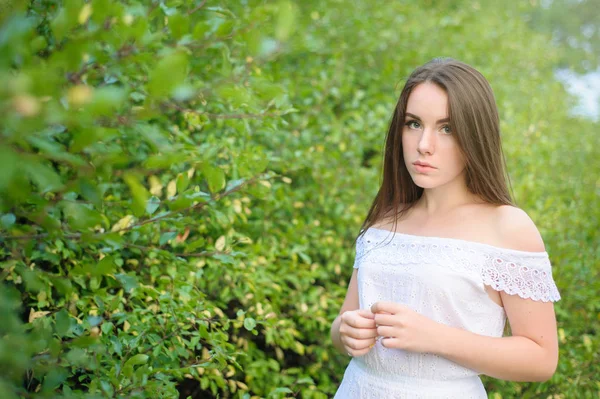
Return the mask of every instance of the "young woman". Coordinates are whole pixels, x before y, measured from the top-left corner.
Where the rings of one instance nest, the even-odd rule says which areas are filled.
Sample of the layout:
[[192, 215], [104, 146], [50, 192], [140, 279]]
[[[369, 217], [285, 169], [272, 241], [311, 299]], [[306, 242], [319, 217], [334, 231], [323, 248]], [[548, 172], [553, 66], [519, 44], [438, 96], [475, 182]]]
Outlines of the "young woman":
[[[478, 374], [514, 381], [544, 381], [552, 376], [557, 366], [558, 346], [556, 322], [553, 303], [561, 298], [553, 279], [549, 258], [538, 230], [526, 213], [513, 205], [506, 183], [497, 109], [492, 90], [484, 77], [470, 66], [452, 59], [435, 59], [415, 70], [406, 82], [396, 106], [386, 140], [384, 159], [383, 182], [357, 238], [354, 269], [340, 314], [332, 324], [331, 337], [336, 348], [352, 357], [336, 395], [336, 399], [369, 398], [488, 398]], [[512, 335], [503, 338], [505, 322], [508, 317]]]

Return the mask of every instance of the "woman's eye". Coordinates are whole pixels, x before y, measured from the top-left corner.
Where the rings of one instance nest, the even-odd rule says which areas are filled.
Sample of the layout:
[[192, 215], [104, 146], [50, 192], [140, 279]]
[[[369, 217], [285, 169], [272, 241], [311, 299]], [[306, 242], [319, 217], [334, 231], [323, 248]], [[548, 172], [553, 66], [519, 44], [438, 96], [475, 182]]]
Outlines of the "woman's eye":
[[420, 128], [420, 124], [416, 121], [412, 120], [407, 122], [406, 121], [406, 126], [407, 126], [412, 129], [418, 129]]
[[452, 133], [451, 129], [449, 125], [446, 125], [442, 127], [443, 132], [447, 134], [451, 134]]

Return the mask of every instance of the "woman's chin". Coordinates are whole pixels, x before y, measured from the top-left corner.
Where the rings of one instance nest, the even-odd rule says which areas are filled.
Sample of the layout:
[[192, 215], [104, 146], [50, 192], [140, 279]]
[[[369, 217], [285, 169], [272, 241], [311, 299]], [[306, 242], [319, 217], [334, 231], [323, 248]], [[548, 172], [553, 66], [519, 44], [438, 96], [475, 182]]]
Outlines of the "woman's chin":
[[440, 185], [439, 182], [438, 182], [433, 179], [422, 176], [413, 176], [412, 179], [415, 185], [416, 185], [421, 188], [425, 189], [429, 189], [434, 188]]

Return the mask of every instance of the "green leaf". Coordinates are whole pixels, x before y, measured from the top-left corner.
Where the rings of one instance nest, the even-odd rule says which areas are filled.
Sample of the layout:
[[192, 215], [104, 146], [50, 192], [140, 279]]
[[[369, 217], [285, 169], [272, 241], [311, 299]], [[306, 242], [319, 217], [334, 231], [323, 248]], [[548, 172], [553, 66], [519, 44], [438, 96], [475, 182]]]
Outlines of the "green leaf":
[[121, 283], [125, 290], [125, 291], [129, 293], [138, 286], [138, 281], [136, 277], [125, 274], [116, 274], [115, 276], [120, 283]]
[[179, 193], [183, 193], [187, 188], [189, 184], [189, 179], [187, 175], [187, 173], [179, 173], [177, 177], [176, 182], [177, 192]]
[[69, 314], [65, 309], [61, 309], [60, 311], [56, 313], [55, 320], [56, 333], [61, 337], [65, 336], [69, 332], [71, 323]]
[[154, 97], [163, 97], [169, 95], [173, 89], [183, 83], [187, 75], [188, 63], [188, 59], [186, 54], [180, 51], [174, 51], [163, 58], [157, 63], [154, 69], [150, 74], [149, 81], [147, 88], [150, 95]]
[[84, 335], [79, 337], [72, 341], [71, 345], [74, 347], [79, 348], [87, 348], [99, 342], [98, 338], [92, 336], [86, 335]]
[[278, 5], [278, 12], [277, 21], [275, 29], [275, 33], [277, 40], [284, 41], [288, 39], [290, 35], [294, 30], [295, 26], [295, 22], [297, 10], [293, 6], [295, 5], [288, 0], [284, 1], [280, 1]]
[[50, 279], [52, 283], [58, 292], [64, 296], [67, 296], [71, 294], [73, 290], [72, 284], [70, 280], [66, 278], [51, 276]]
[[155, 196], [151, 196], [148, 200], [146, 204], [146, 212], [148, 215], [152, 215], [159, 207], [161, 202], [159, 198]]
[[67, 14], [65, 9], [61, 7], [57, 15], [52, 21], [50, 25], [52, 29], [52, 32], [57, 41], [61, 41], [65, 36], [67, 32], [68, 28], [68, 19]]
[[2, 227], [8, 228], [12, 226], [15, 223], [16, 219], [15, 215], [11, 213], [7, 213], [9, 214], [4, 214], [0, 219], [0, 223], [4, 226]]
[[106, 322], [101, 325], [101, 329], [103, 334], [109, 334], [113, 331], [114, 327], [114, 324], [111, 322]]
[[133, 370], [134, 366], [142, 365], [147, 363], [149, 358], [149, 356], [144, 354], [137, 354], [130, 358], [125, 364], [123, 368], [123, 374], [128, 377], [131, 377], [133, 374]]
[[146, 209], [146, 205], [148, 200], [150, 196], [148, 192], [144, 186], [140, 183], [138, 177], [130, 173], [126, 173], [123, 178], [128, 185], [131, 191], [133, 198], [133, 204], [132, 208], [135, 216], [142, 216]]
[[225, 186], [225, 191], [229, 191], [234, 189], [238, 187], [243, 184], [246, 180], [247, 179], [235, 179], [237, 180], [232, 180], [228, 181], [226, 187]]
[[59, 385], [63, 383], [70, 374], [64, 367], [56, 366], [51, 368], [46, 376], [45, 376], [42, 388], [43, 391], [50, 391], [56, 389]]
[[140, 365], [147, 363], [149, 356], [144, 354], [137, 354], [132, 357], [125, 363], [125, 367], [129, 366], [133, 366]]
[[35, 53], [46, 48], [48, 44], [45, 37], [43, 36], [36, 36], [30, 43], [30, 47], [31, 51]]
[[176, 211], [187, 208], [191, 206], [194, 200], [186, 196], [178, 196], [175, 200], [168, 202], [169, 209], [172, 211]]
[[53, 168], [34, 158], [30, 158], [24, 162], [22, 166], [25, 172], [30, 178], [32, 182], [36, 184], [40, 192], [44, 193], [52, 191], [59, 190], [63, 185], [60, 177]]
[[87, 200], [93, 203], [96, 208], [100, 208], [102, 204], [101, 194], [97, 186], [89, 178], [83, 177], [79, 179], [79, 187], [81, 195]]
[[189, 33], [189, 29], [190, 23], [188, 15], [184, 15], [178, 12], [173, 14], [168, 17], [169, 27], [171, 31], [173, 37], [178, 40], [185, 34]]
[[277, 387], [277, 388], [270, 392], [268, 396], [269, 398], [272, 397], [277, 396], [277, 398], [279, 394], [293, 394], [293, 391], [290, 389], [286, 387]]
[[159, 245], [162, 246], [164, 245], [176, 237], [178, 233], [176, 232], [166, 232], [162, 234], [159, 241]]
[[225, 173], [221, 168], [208, 165], [203, 165], [202, 172], [206, 179], [210, 190], [212, 194], [213, 193], [218, 192], [224, 188], [226, 183], [225, 178]]
[[82, 348], [74, 347], [68, 352], [66, 356], [66, 360], [73, 366], [79, 367], [80, 366], [88, 365], [91, 359], [86, 350]]
[[4, 192], [4, 188], [8, 185], [17, 169], [17, 165], [19, 165], [18, 157], [13, 151], [6, 147], [0, 145], [0, 192]]
[[68, 222], [76, 230], [83, 230], [95, 227], [95, 226], [103, 224], [104, 220], [100, 213], [92, 209], [88, 205], [67, 201], [62, 202], [63, 211]]
[[103, 317], [97, 316], [88, 316], [88, 322], [90, 326], [90, 327], [94, 327], [98, 325], [103, 321]]
[[252, 330], [256, 327], [256, 323], [255, 319], [251, 318], [245, 318], [244, 321], [244, 326], [247, 330], [251, 331]]
[[[28, 269], [21, 269], [21, 276], [25, 284], [28, 291], [33, 292], [37, 292], [42, 290], [46, 288], [47, 284], [46, 280], [43, 280], [38, 272]], [[47, 258], [51, 258], [48, 255]]]
[[87, 108], [93, 116], [112, 116], [120, 108], [127, 97], [127, 93], [124, 89], [117, 87], [112, 87], [102, 87], [95, 90], [91, 101]]
[[116, 269], [116, 265], [112, 256], [106, 256], [95, 266], [97, 267], [92, 268], [92, 275], [97, 276], [104, 276], [108, 275], [113, 274]]

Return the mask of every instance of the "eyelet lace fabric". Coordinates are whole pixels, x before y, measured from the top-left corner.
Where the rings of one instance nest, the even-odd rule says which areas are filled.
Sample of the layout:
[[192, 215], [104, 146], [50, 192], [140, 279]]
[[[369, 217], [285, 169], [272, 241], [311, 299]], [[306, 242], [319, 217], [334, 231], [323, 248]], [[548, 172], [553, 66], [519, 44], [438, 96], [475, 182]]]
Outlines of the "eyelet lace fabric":
[[[437, 322], [488, 336], [502, 337], [506, 319], [504, 309], [489, 297], [486, 287], [538, 301], [557, 301], [561, 297], [552, 277], [551, 266], [547, 252], [530, 252], [507, 249], [464, 240], [436, 237], [414, 236], [371, 227], [357, 240], [354, 268], [358, 268], [358, 284], [360, 309], [368, 309], [377, 301], [388, 301], [401, 303]], [[411, 352], [385, 347], [379, 342], [365, 355], [351, 359], [335, 399], [370, 398], [488, 398], [477, 372], [435, 354]]]

